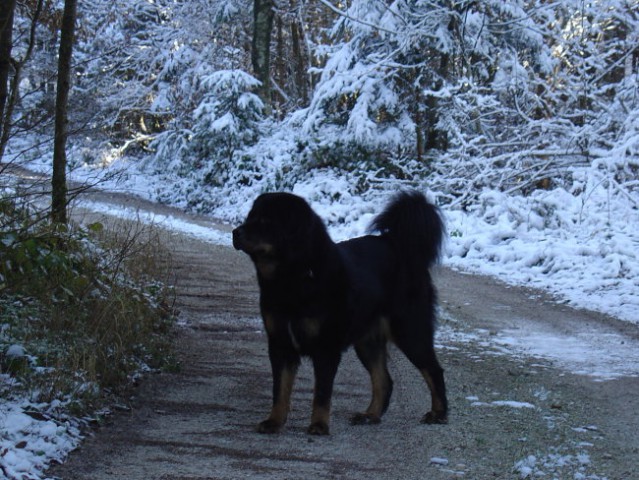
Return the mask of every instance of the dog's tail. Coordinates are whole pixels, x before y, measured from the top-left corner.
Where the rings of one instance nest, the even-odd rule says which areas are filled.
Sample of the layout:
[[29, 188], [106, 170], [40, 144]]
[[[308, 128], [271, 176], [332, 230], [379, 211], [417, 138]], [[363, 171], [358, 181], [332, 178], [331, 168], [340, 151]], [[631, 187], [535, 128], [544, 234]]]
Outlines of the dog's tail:
[[445, 229], [439, 210], [436, 206], [428, 202], [422, 193], [415, 191], [404, 191], [395, 196], [380, 215], [373, 220], [370, 229], [378, 232], [389, 239], [393, 244], [401, 263], [409, 277], [414, 280], [423, 277], [424, 273], [438, 260], [440, 256]]

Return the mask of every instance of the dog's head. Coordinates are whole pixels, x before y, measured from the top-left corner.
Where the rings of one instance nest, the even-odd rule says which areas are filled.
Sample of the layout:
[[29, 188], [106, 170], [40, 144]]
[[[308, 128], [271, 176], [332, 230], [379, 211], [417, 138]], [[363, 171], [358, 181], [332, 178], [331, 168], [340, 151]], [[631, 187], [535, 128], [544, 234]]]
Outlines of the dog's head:
[[259, 273], [264, 277], [271, 277], [282, 267], [296, 268], [312, 262], [313, 250], [318, 241], [324, 242], [327, 236], [323, 223], [304, 199], [289, 193], [267, 193], [259, 196], [255, 201], [244, 223], [233, 231], [233, 244], [235, 248], [248, 254], [255, 263]]

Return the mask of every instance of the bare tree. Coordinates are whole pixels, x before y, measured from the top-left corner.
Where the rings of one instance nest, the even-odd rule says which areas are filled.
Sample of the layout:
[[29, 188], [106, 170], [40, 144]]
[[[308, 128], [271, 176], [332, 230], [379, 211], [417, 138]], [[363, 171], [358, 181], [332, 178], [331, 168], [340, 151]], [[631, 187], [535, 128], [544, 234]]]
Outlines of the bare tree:
[[[16, 3], [16, 0], [5, 0], [5, 4], [0, 11], [0, 138], [4, 137], [5, 133], [5, 128], [8, 128], [4, 121], [9, 95], [9, 77], [11, 69], [11, 59], [13, 22]], [[0, 160], [2, 157], [3, 149], [0, 143]]]
[[4, 113], [9, 91], [8, 86], [8, 82], [11, 65], [12, 35], [14, 15], [16, 0], [5, 0], [5, 6], [0, 11], [0, 114]]
[[74, 40], [77, 5], [77, 0], [65, 0], [61, 29], [58, 68], [57, 91], [55, 113], [55, 128], [52, 183], [52, 220], [57, 223], [67, 224], [67, 193], [66, 170], [67, 163], [66, 154], [66, 143], [68, 135], [68, 100], [70, 89], [72, 52]]
[[26, 51], [20, 59], [12, 57], [13, 37], [13, 21], [17, 4], [16, 0], [6, 0], [7, 9], [0, 9], [0, 161], [2, 158], [11, 134], [14, 110], [19, 99], [19, 87], [23, 69], [30, 58], [34, 48], [36, 39], [36, 28], [44, 6], [44, 0], [38, 0], [33, 7], [31, 15], [31, 23]]

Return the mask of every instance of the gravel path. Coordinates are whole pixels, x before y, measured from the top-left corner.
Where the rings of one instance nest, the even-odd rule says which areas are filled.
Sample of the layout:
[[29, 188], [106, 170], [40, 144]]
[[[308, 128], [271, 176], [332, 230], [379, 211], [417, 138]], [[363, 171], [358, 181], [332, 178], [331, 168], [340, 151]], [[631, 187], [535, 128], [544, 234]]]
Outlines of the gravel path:
[[[227, 247], [214, 245], [179, 234], [166, 233], [166, 245], [173, 253], [181, 324], [177, 347], [183, 370], [179, 372], [149, 375], [128, 399], [131, 410], [114, 412], [105, 424], [95, 429], [65, 464], [50, 469], [51, 478], [67, 479], [189, 480], [258, 478], [263, 479], [514, 479], [519, 478], [636, 480], [639, 451], [639, 366], [630, 364], [626, 373], [611, 381], [576, 374], [559, 359], [538, 358], [509, 347], [505, 339], [519, 333], [547, 332], [545, 337], [567, 342], [594, 332], [619, 344], [619, 348], [639, 350], [638, 328], [595, 313], [571, 310], [536, 292], [507, 287], [493, 280], [440, 269], [435, 273], [443, 305], [437, 347], [446, 374], [451, 411], [449, 425], [423, 425], [418, 422], [430, 401], [420, 376], [395, 349], [391, 351], [390, 369], [396, 386], [389, 410], [379, 426], [349, 426], [349, 415], [366, 407], [369, 397], [368, 376], [351, 351], [345, 356], [336, 380], [331, 436], [319, 438], [306, 436], [312, 393], [312, 373], [309, 363], [303, 363], [295, 389], [289, 422], [281, 435], [265, 436], [255, 433], [255, 425], [267, 415], [270, 405], [270, 375], [265, 338], [258, 315], [257, 290], [253, 269], [245, 256]], [[172, 214], [206, 225], [205, 219], [193, 219], [173, 210]], [[99, 201], [122, 202], [117, 196], [102, 196]], [[146, 204], [140, 208], [167, 209]]]

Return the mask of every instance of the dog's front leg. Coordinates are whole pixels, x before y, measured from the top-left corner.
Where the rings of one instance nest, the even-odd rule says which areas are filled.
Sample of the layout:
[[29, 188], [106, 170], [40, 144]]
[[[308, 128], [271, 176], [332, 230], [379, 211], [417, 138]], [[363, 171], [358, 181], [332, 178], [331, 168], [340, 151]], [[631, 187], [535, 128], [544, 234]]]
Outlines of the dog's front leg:
[[338, 350], [337, 352], [324, 352], [312, 356], [315, 379], [315, 385], [311, 423], [307, 431], [309, 434], [318, 435], [329, 435], [329, 429], [331, 402], [334, 380], [341, 358], [341, 354]]
[[273, 384], [273, 402], [271, 412], [268, 418], [258, 425], [258, 432], [271, 434], [279, 432], [286, 422], [290, 408], [290, 398], [295, 378], [300, 361], [299, 355], [293, 350], [281, 346], [275, 345], [273, 341], [269, 341], [269, 356], [272, 368]]

